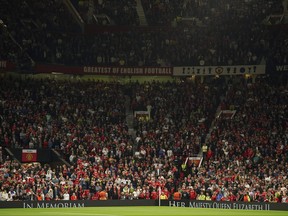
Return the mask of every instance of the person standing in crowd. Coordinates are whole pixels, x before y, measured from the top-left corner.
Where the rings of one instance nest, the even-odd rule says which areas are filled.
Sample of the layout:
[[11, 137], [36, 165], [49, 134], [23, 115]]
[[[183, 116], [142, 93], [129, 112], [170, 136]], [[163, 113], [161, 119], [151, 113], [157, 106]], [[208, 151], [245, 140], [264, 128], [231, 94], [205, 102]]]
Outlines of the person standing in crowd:
[[201, 190], [200, 195], [199, 193], [196, 199], [198, 200], [202, 200], [202, 201], [206, 199], [206, 197], [203, 190]]
[[205, 200], [211, 201], [211, 197], [209, 193], [210, 192], [206, 192], [206, 195]]
[[65, 192], [63, 194], [63, 200], [70, 200], [70, 195], [66, 189]]
[[195, 200], [197, 198], [197, 194], [193, 187], [191, 187], [189, 192], [189, 196], [190, 200]]
[[165, 194], [163, 190], [160, 195], [160, 199], [163, 200], [167, 200], [168, 198], [166, 194]]
[[77, 200], [78, 199], [75, 193], [73, 192], [70, 198], [70, 200]]
[[107, 200], [108, 196], [107, 192], [104, 190], [103, 190], [99, 192], [99, 200]]
[[205, 161], [207, 157], [208, 147], [205, 142], [202, 147], [203, 158]]
[[180, 193], [180, 189], [178, 189], [178, 190], [174, 192], [173, 197], [174, 200], [181, 200], [182, 196], [181, 191]]

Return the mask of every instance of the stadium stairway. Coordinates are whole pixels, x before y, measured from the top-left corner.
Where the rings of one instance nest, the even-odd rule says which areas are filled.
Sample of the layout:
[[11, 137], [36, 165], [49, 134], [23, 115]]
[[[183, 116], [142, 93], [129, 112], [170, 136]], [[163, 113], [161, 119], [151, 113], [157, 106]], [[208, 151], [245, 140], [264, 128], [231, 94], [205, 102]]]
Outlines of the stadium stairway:
[[65, 164], [66, 166], [70, 166], [70, 165], [63, 157], [56, 149], [51, 149], [53, 153], [55, 158], [57, 159], [55, 160], [50, 163], [51, 167], [59, 165], [61, 165]]
[[128, 128], [128, 133], [130, 137], [130, 140], [133, 145], [133, 152], [135, 153], [137, 147], [138, 146], [134, 145], [136, 137], [136, 132], [134, 128], [134, 119], [133, 110], [131, 110], [130, 103], [130, 97], [129, 95], [125, 95], [125, 105], [126, 117], [126, 121]]
[[6, 147], [4, 152], [3, 153], [2, 158], [3, 156], [2, 161], [4, 161], [4, 157], [7, 159], [8, 158], [12, 159], [16, 161], [20, 164], [21, 164], [20, 159], [16, 157], [12, 151], [8, 148]]
[[136, 0], [136, 10], [139, 17], [140, 26], [146, 26], [148, 25], [147, 22], [146, 18], [142, 4], [141, 0]]
[[73, 5], [70, 0], [63, 0], [63, 2], [65, 5], [67, 9], [72, 15], [73, 17], [76, 21], [80, 27], [83, 33], [85, 28], [84, 21], [77, 10]]
[[[211, 136], [211, 134], [213, 130], [215, 125], [215, 121], [218, 117], [221, 111], [221, 102], [220, 102], [215, 113], [215, 116], [211, 123], [208, 133], [206, 135], [205, 139], [205, 143], [208, 144]], [[199, 156], [203, 156], [202, 148], [202, 144], [200, 150], [200, 151], [198, 155]], [[223, 94], [220, 98], [221, 98], [220, 101], [221, 101], [225, 98]]]
[[125, 98], [126, 99], [125, 102], [126, 119], [126, 121], [128, 128], [129, 135], [134, 139], [136, 138], [136, 131], [134, 129], [134, 117], [133, 112], [130, 107], [130, 97], [126, 95]]

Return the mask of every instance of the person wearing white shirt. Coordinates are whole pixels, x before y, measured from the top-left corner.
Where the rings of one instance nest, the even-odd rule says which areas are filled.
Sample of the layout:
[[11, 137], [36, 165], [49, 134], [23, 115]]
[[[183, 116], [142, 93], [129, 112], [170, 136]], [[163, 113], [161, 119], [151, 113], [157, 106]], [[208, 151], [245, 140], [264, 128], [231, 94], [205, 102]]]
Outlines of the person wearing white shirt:
[[109, 151], [108, 148], [104, 147], [102, 150], [103, 155], [106, 156], [107, 156]]
[[63, 195], [63, 200], [70, 200], [70, 195], [66, 190], [65, 193]]
[[173, 152], [170, 148], [169, 150], [168, 148], [167, 153], [168, 158], [172, 157], [173, 156]]
[[7, 201], [8, 199], [8, 194], [6, 190], [3, 190], [2, 192], [1, 201]]

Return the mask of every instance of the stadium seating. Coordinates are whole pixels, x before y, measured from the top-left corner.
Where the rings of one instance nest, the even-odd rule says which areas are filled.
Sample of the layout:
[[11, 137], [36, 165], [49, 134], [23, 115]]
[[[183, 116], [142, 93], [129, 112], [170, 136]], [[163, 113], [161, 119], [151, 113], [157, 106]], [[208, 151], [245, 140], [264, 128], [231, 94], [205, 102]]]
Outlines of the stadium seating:
[[[173, 82], [126, 83], [95, 81], [40, 79], [3, 76], [0, 80], [0, 145], [3, 153], [5, 148], [35, 148], [56, 149], [69, 165], [53, 166], [46, 164], [19, 164], [5, 152], [0, 159], [0, 201], [25, 200], [104, 199], [158, 199], [157, 191], [160, 187], [164, 196], [172, 200], [175, 192], [180, 192], [183, 199], [227, 201], [287, 202], [287, 85], [283, 86], [281, 81], [273, 83], [271, 77], [260, 76], [254, 81], [240, 77], [217, 79], [202, 82], [178, 79]], [[141, 1], [149, 26], [140, 26], [136, 1], [108, 0], [71, 1], [86, 24], [94, 26], [97, 31], [88, 33], [77, 22], [64, 1], [20, 1], [12, 0], [0, 2], [0, 60], [8, 60], [16, 64], [18, 69], [33, 70], [33, 63], [59, 64], [73, 66], [154, 66], [243, 65], [270, 63], [287, 64], [287, 31], [285, 26], [270, 24], [265, 26], [262, 21], [271, 14], [282, 14], [282, 1], [249, 0], [245, 1], [211, 0], [186, 1], [148, 0]], [[134, 111], [149, 111], [149, 117], [134, 118], [135, 137], [131, 135], [126, 121], [127, 109]], [[202, 146], [206, 142], [208, 150], [200, 167], [191, 161], [190, 157], [201, 155]], [[109, 23], [99, 19], [103, 14], [110, 19]]]

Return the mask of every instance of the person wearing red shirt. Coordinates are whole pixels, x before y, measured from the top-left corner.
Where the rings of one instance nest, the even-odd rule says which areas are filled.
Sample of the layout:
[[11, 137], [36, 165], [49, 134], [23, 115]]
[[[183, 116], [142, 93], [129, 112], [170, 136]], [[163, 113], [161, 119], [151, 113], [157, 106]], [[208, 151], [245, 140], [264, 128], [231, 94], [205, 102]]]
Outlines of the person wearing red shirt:
[[153, 200], [157, 200], [158, 199], [158, 195], [155, 189], [153, 189], [151, 193], [151, 199]]
[[207, 152], [206, 159], [208, 160], [212, 158], [213, 154], [213, 153], [210, 147]]
[[142, 189], [140, 189], [140, 193], [138, 197], [140, 199], [144, 199], [145, 198], [145, 194]]
[[75, 193], [73, 193], [70, 198], [70, 200], [77, 200], [77, 197]]
[[196, 192], [192, 187], [189, 192], [189, 196], [190, 200], [196, 200], [197, 194]]
[[211, 197], [212, 202], [213, 201], [216, 201], [217, 196], [218, 192], [216, 191], [214, 191]]
[[163, 189], [164, 194], [169, 198], [170, 198], [171, 193], [169, 191], [166, 187]]
[[99, 192], [95, 192], [91, 198], [93, 200], [99, 200]]
[[229, 201], [236, 201], [236, 197], [237, 198], [232, 192], [230, 192], [227, 198]]
[[150, 194], [149, 190], [146, 190], [145, 195], [145, 199], [150, 199]]

